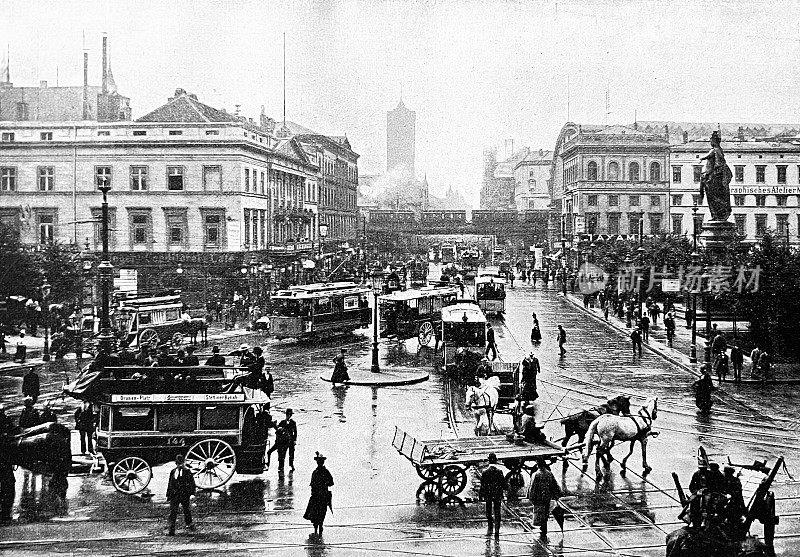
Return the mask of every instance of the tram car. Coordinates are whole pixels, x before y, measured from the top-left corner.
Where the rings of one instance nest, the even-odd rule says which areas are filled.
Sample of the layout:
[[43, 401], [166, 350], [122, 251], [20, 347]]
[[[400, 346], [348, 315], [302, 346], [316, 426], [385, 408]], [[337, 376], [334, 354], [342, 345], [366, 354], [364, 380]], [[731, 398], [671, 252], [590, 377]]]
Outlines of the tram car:
[[195, 339], [198, 333], [207, 331], [207, 324], [204, 318], [192, 318], [184, 313], [184, 306], [180, 293], [162, 295], [135, 297], [121, 299], [114, 313], [114, 318], [121, 346], [128, 347], [140, 346], [145, 344], [158, 345], [167, 341], [175, 347], [182, 345], [187, 336]]
[[371, 322], [371, 314], [369, 306], [370, 288], [351, 282], [338, 282], [293, 286], [286, 290], [279, 291], [272, 297], [271, 332], [277, 339], [292, 338], [301, 339], [351, 333], [357, 329], [367, 327]]
[[382, 296], [378, 298], [380, 335], [384, 338], [392, 337], [402, 340], [417, 338], [420, 345], [429, 346], [434, 339], [437, 346], [441, 334], [442, 318], [443, 309], [456, 301], [459, 291], [456, 287], [427, 287], [419, 289], [411, 289]]
[[472, 279], [477, 276], [481, 261], [479, 252], [475, 249], [469, 249], [464, 251], [463, 251], [460, 257], [460, 261], [463, 275], [465, 279]]
[[413, 288], [423, 287], [427, 285], [428, 269], [428, 262], [419, 260], [409, 260], [405, 266], [410, 277], [410, 286]]
[[441, 263], [446, 265], [447, 264], [454, 263], [457, 259], [457, 249], [455, 245], [450, 243], [446, 243], [441, 245], [440, 251], [441, 257]]
[[474, 292], [475, 300], [483, 312], [487, 314], [492, 313], [498, 315], [505, 313], [505, 300], [506, 296], [505, 287], [505, 279], [491, 275], [483, 275], [476, 278]]
[[[267, 411], [270, 400], [263, 392], [240, 385], [230, 393], [231, 369], [198, 367], [191, 368], [204, 373], [191, 379], [175, 380], [175, 374], [186, 373], [190, 368], [146, 368], [128, 366], [105, 368], [103, 374], [93, 379], [96, 404], [99, 408], [99, 422], [97, 432], [97, 449], [104, 456], [115, 489], [126, 494], [136, 494], [146, 489], [153, 476], [153, 467], [170, 462], [179, 454], [183, 454], [199, 489], [215, 489], [227, 483], [235, 473], [258, 474], [263, 472], [269, 422]], [[78, 388], [68, 393], [80, 399], [88, 391]]]
[[442, 309], [442, 328], [441, 341], [443, 348], [443, 363], [446, 370], [468, 375], [474, 372], [483, 355], [486, 344], [486, 334], [487, 320], [485, 315], [476, 302], [467, 300], [460, 300], [455, 303]]

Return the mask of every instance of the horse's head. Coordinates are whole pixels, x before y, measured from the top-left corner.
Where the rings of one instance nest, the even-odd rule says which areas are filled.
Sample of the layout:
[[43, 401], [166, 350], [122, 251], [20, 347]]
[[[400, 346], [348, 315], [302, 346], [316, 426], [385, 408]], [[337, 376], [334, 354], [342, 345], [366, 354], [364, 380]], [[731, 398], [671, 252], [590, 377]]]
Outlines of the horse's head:
[[477, 401], [478, 393], [478, 389], [473, 385], [470, 385], [466, 387], [465, 397], [466, 403], [466, 408], [471, 408], [472, 404]]
[[647, 403], [643, 408], [653, 421], [657, 418], [657, 407], [658, 397], [654, 397], [656, 398], [649, 399]]
[[617, 395], [617, 396], [607, 400], [607, 405], [611, 413], [627, 415], [630, 414], [630, 396], [624, 395]]

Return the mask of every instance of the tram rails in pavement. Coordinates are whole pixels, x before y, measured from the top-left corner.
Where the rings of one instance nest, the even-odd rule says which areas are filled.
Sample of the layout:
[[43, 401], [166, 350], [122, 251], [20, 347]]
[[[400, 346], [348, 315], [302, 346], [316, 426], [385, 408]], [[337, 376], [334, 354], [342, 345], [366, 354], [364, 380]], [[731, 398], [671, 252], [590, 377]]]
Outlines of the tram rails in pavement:
[[299, 339], [316, 338], [338, 334], [348, 333], [371, 324], [371, 312], [369, 306], [370, 288], [351, 282], [337, 282], [293, 286], [272, 296], [271, 332], [277, 339], [294, 338]]

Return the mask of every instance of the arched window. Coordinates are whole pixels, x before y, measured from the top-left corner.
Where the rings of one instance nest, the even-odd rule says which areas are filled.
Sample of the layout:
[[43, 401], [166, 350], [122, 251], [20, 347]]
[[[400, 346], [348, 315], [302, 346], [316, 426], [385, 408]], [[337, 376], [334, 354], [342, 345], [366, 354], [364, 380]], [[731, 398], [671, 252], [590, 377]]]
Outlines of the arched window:
[[629, 166], [629, 177], [630, 181], [640, 181], [640, 165], [636, 162], [631, 162]]
[[660, 164], [657, 162], [652, 162], [650, 166], [650, 181], [661, 181], [660, 168]]
[[618, 162], [611, 161], [608, 166], [608, 180], [619, 180], [619, 173], [620, 171]]
[[597, 163], [593, 161], [590, 161], [587, 166], [587, 180], [597, 181], [598, 177], [598, 170]]

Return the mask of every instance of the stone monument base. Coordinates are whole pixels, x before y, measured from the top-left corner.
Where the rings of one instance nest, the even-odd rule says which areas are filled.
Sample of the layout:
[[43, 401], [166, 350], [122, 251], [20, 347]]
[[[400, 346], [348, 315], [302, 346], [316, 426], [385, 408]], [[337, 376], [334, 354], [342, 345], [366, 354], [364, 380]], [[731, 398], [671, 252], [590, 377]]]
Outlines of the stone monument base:
[[716, 221], [712, 220], [702, 223], [702, 231], [699, 236], [700, 240], [706, 248], [713, 249], [720, 249], [725, 247], [735, 240], [736, 233], [734, 224], [727, 221]]

